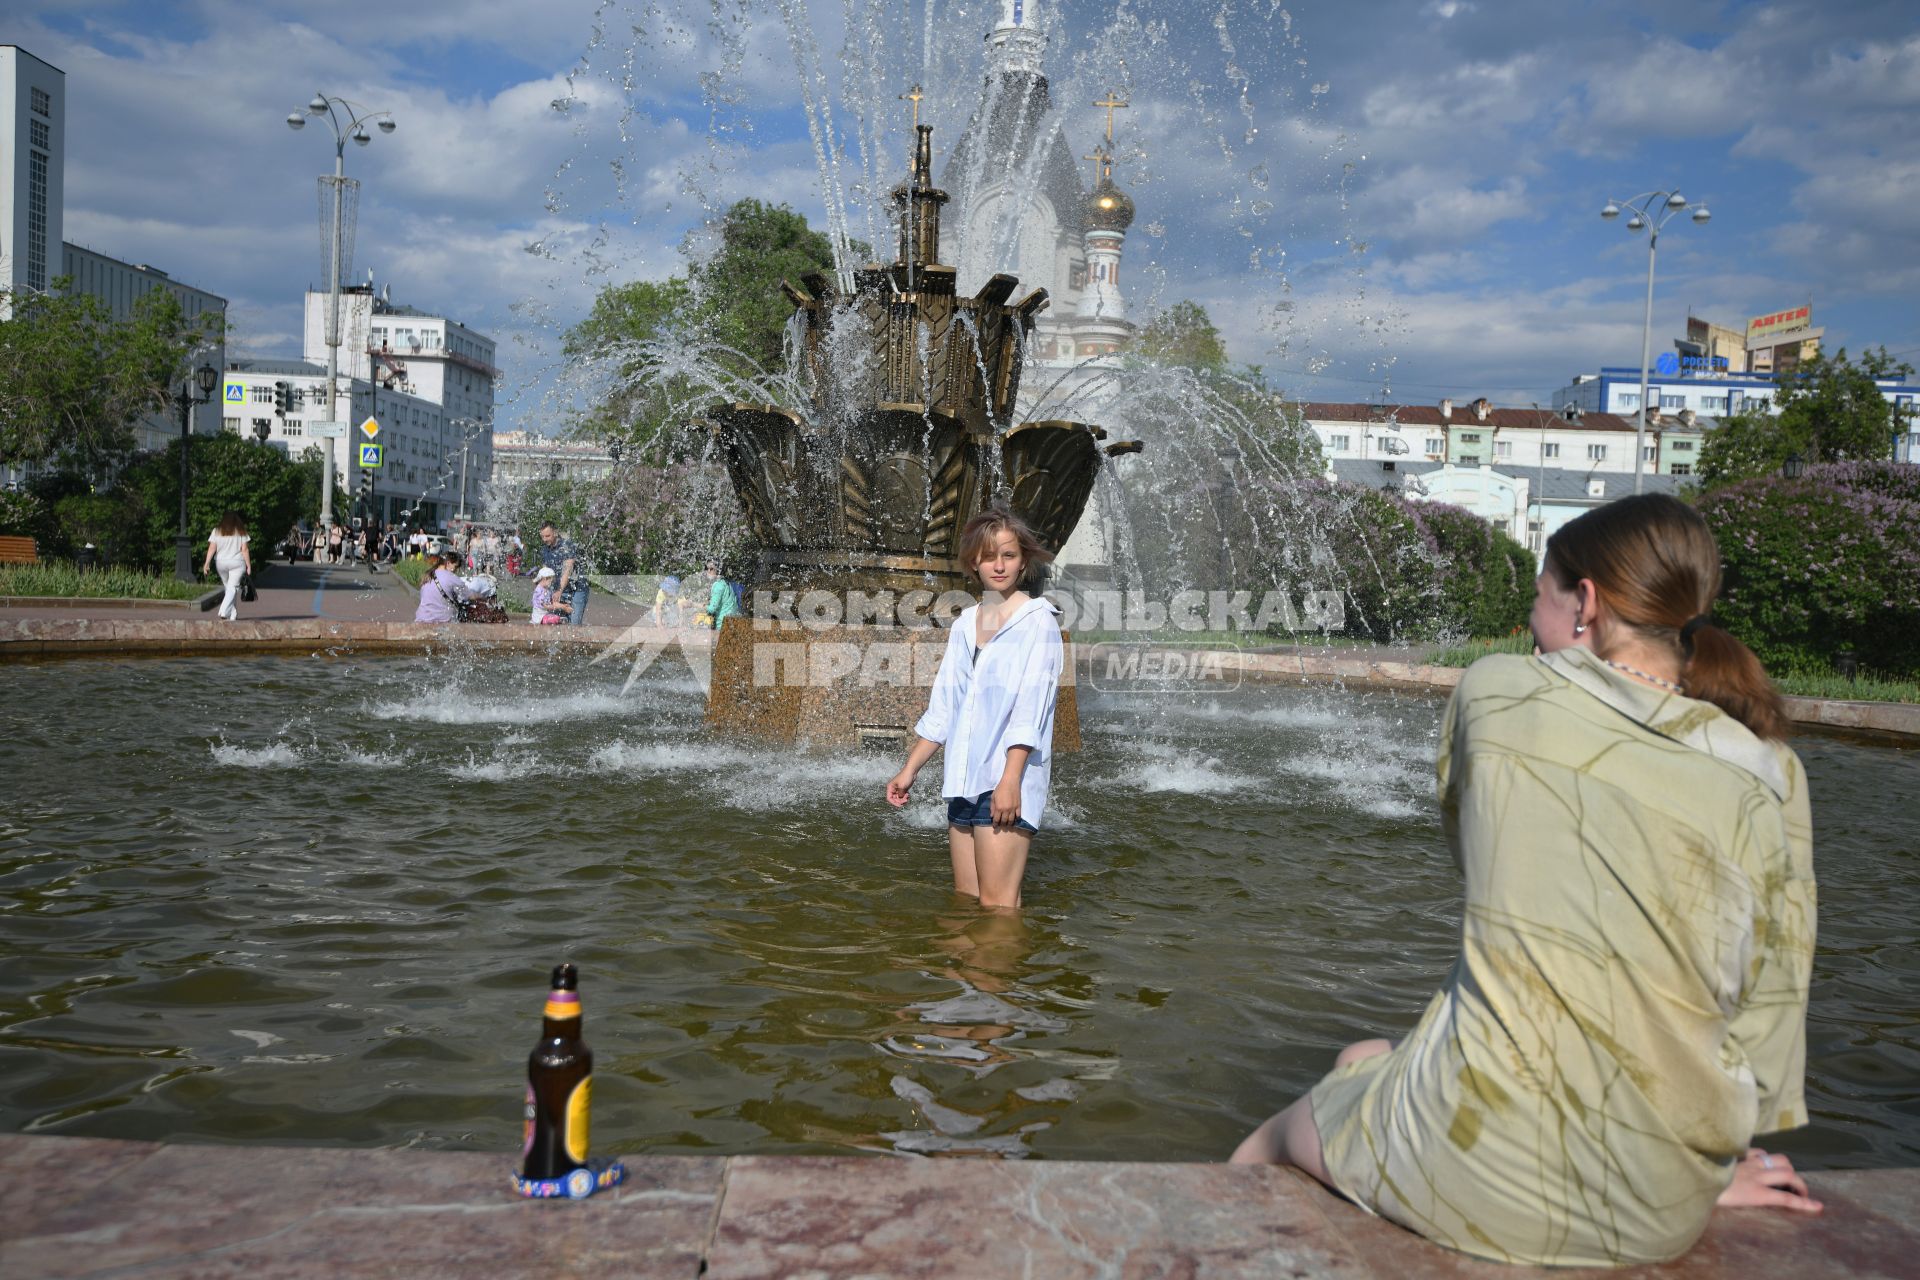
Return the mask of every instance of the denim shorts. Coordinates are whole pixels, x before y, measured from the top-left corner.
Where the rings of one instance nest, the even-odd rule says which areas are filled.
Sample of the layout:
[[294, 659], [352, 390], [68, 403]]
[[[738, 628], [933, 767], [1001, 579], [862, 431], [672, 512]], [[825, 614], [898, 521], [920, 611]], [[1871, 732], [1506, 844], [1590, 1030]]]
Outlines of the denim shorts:
[[[948, 820], [950, 825], [964, 827], [992, 825], [991, 808], [992, 792], [986, 792], [975, 798], [955, 797], [948, 798]], [[1037, 828], [1022, 817], [1015, 820], [1014, 829], [1031, 834], [1037, 833]]]

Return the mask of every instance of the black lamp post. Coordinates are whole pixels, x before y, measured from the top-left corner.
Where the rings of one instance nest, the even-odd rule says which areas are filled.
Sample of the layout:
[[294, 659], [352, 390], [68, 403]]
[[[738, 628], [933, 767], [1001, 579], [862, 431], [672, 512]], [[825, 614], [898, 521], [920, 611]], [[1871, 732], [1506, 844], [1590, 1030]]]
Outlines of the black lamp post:
[[[176, 580], [193, 583], [197, 578], [192, 562], [194, 544], [188, 528], [189, 459], [192, 408], [210, 402], [221, 375], [212, 365], [203, 363], [173, 398], [180, 411], [181, 429], [180, 472], [180, 513], [179, 530], [176, 540]], [[197, 397], [193, 394], [196, 385], [200, 393]]]
[[1784, 477], [1790, 480], [1798, 479], [1802, 475], [1804, 464], [1801, 454], [1796, 451], [1789, 453], [1783, 461], [1781, 470]]
[[271, 432], [270, 421], [265, 419], [255, 419], [252, 434], [260, 445], [265, 446], [270, 438]]

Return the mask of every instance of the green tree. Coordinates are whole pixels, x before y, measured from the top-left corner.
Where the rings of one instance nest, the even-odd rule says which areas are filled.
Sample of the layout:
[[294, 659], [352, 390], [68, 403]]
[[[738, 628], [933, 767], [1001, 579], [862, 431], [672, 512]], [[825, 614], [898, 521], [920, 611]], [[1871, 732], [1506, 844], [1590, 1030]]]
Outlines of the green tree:
[[[239, 512], [254, 540], [256, 561], [270, 557], [272, 549], [304, 513], [310, 496], [316, 494], [304, 463], [291, 461], [280, 451], [225, 433], [193, 438], [189, 458], [188, 530], [199, 556], [203, 540], [228, 509]], [[180, 442], [176, 439], [163, 450], [142, 455], [122, 473], [118, 487], [129, 502], [138, 501], [144, 511], [145, 535], [143, 562], [156, 567], [171, 563], [179, 521]]]
[[571, 361], [611, 363], [609, 392], [574, 426], [578, 434], [651, 445], [717, 396], [722, 386], [759, 381], [780, 370], [784, 362], [784, 332], [793, 309], [780, 290], [781, 283], [835, 267], [830, 241], [790, 208], [749, 198], [736, 202], [710, 229], [714, 252], [691, 263], [685, 275], [609, 286], [597, 297], [589, 315], [567, 335], [563, 349]]
[[68, 291], [71, 281], [63, 277], [51, 292], [11, 291], [7, 300], [12, 313], [0, 323], [0, 463], [52, 463], [96, 481], [105, 477], [133, 451], [134, 425], [145, 414], [165, 410], [169, 391], [185, 371], [194, 352], [219, 338], [222, 321], [215, 313], [189, 321], [171, 291], [156, 288], [135, 301], [129, 319], [116, 322], [104, 300]]
[[1912, 374], [1912, 366], [1895, 360], [1882, 348], [1865, 352], [1856, 364], [1843, 348], [1830, 357], [1822, 354], [1776, 377], [1775, 413], [1751, 412], [1735, 415], [1707, 434], [1701, 448], [1699, 471], [1704, 486], [1709, 488], [1778, 472], [1790, 454], [1798, 454], [1807, 464], [1890, 459], [1897, 425], [1893, 409], [1874, 379]]
[[1225, 371], [1230, 363], [1225, 343], [1203, 305], [1191, 300], [1183, 300], [1155, 316], [1137, 335], [1133, 349], [1136, 354], [1148, 360], [1200, 370]]

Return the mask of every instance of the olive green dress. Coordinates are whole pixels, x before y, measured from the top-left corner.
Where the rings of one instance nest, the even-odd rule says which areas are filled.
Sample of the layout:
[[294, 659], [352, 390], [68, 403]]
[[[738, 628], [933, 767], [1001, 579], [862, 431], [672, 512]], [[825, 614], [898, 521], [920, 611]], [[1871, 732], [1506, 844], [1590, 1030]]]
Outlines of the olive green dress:
[[1762, 740], [1714, 706], [1638, 684], [1577, 647], [1543, 657], [1489, 656], [1466, 671], [1445, 715], [1437, 767], [1444, 825], [1465, 881], [1461, 952], [1415, 1029], [1390, 1053], [1334, 1070], [1309, 1095], [1330, 1179], [1360, 1204], [1444, 1245], [1487, 1258], [1539, 1265], [1637, 1264], [1681, 1255], [1695, 1240], [1754, 1135], [1803, 1125], [1804, 1022], [1815, 931], [1815, 891], [1805, 770], [1786, 746]]

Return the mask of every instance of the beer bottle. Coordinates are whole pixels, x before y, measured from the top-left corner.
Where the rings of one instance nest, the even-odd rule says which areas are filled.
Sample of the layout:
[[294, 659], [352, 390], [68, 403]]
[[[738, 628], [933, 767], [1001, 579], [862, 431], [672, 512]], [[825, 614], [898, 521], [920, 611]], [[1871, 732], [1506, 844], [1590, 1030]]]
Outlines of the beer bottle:
[[575, 965], [565, 962], [552, 970], [552, 986], [544, 1011], [540, 1041], [530, 1055], [526, 1098], [523, 1176], [527, 1179], [558, 1179], [587, 1164], [588, 1154], [592, 1053], [581, 1037], [582, 1020]]

